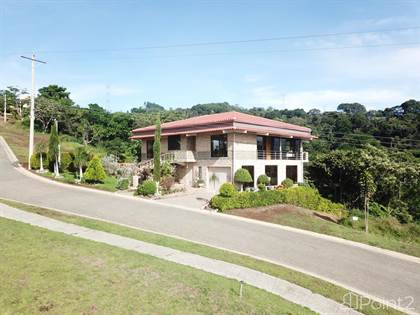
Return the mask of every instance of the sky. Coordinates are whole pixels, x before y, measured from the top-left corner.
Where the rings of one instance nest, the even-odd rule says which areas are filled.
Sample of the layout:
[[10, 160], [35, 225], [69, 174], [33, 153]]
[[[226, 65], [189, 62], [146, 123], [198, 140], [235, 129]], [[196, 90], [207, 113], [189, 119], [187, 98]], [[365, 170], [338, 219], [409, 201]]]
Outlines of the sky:
[[0, 89], [9, 86], [31, 89], [31, 62], [20, 57], [35, 52], [37, 58], [48, 63], [36, 65], [36, 88], [56, 83], [67, 88], [78, 105], [85, 106], [90, 103], [97, 103], [111, 111], [126, 111], [147, 101], [158, 103], [168, 108], [189, 107], [199, 103], [226, 102], [247, 107], [256, 106], [293, 109], [297, 108], [310, 109], [333, 110], [342, 102], [358, 102], [370, 109], [378, 109], [398, 105], [409, 99], [420, 99], [420, 0], [309, 0], [224, 0], [149, 0], [112, 0], [92, 1], [70, 0], [42, 0], [36, 1], [0, 0]]

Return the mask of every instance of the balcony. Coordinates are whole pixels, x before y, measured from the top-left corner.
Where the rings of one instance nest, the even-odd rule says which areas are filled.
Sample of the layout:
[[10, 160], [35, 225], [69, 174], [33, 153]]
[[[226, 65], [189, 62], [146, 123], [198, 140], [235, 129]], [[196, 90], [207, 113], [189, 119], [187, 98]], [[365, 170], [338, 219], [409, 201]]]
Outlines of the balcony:
[[261, 160], [301, 160], [305, 162], [308, 162], [308, 153], [306, 152], [277, 152], [262, 150], [258, 150], [257, 153], [257, 158]]
[[181, 163], [192, 162], [196, 162], [197, 158], [196, 157], [196, 152], [188, 150], [176, 150], [174, 151], [170, 151], [166, 153], [162, 154], [162, 160], [164, 161], [168, 161], [172, 163]]

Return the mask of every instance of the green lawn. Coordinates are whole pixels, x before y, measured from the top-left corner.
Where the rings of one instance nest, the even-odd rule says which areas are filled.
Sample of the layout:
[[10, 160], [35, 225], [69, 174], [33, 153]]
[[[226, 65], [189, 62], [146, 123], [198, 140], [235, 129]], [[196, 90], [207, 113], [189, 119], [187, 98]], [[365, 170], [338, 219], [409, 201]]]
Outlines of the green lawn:
[[[10, 122], [5, 124], [1, 120], [0, 125], [0, 135], [3, 136], [10, 147], [15, 154], [17, 158], [22, 165], [27, 166], [28, 158], [29, 129], [24, 126], [19, 122], [11, 123]], [[61, 142], [61, 148], [63, 152], [68, 152], [72, 151], [77, 147], [82, 145], [76, 142], [69, 139], [64, 138]], [[34, 137], [34, 141], [35, 145], [41, 141], [48, 141], [50, 135], [36, 132]], [[89, 150], [97, 154], [102, 154], [105, 152], [101, 149], [95, 148], [96, 147], [89, 146]]]
[[[312, 211], [279, 211], [267, 210], [264, 215], [264, 209], [240, 209], [225, 212], [228, 214], [254, 218], [268, 222], [297, 228], [338, 237], [370, 245], [403, 253], [414, 256], [420, 257], [420, 225], [415, 223], [409, 224], [401, 224], [394, 218], [382, 219], [371, 217], [369, 219], [369, 234], [364, 233], [364, 223], [362, 219], [358, 221], [354, 222], [347, 220], [348, 225], [338, 224], [315, 216]], [[279, 204], [279, 209], [286, 206]], [[297, 207], [287, 206], [292, 209]]]
[[117, 178], [112, 176], [107, 175], [103, 183], [93, 184], [84, 183], [80, 184], [76, 184], [76, 180], [77, 178], [76, 174], [67, 172], [65, 173], [60, 173], [61, 177], [57, 178], [54, 177], [54, 174], [48, 171], [49, 172], [41, 173], [36, 173], [37, 175], [46, 177], [57, 181], [80, 186], [108, 191], [113, 192], [117, 191], [116, 187], [118, 182]]
[[309, 310], [291, 303], [265, 291], [245, 285], [243, 298], [239, 299], [239, 282], [142, 254], [46, 230], [6, 219], [0, 219], [0, 252], [2, 259], [0, 266], [0, 306], [2, 314], [189, 314], [315, 314]]
[[[341, 303], [343, 295], [349, 291], [325, 281], [273, 264], [246, 256], [237, 254], [190, 242], [164, 236], [131, 228], [124, 227], [116, 224], [107, 223], [99, 220], [94, 220], [76, 216], [63, 214], [58, 212], [38, 207], [31, 206], [11, 201], [0, 199], [1, 202], [20, 209], [36, 213], [59, 220], [98, 230], [120, 235], [147, 242], [172, 248], [240, 265], [272, 275], [288, 281], [309, 289], [314, 292]], [[390, 308], [378, 310], [370, 306], [359, 311], [368, 314], [374, 314], [378, 315], [383, 314], [403, 314]]]

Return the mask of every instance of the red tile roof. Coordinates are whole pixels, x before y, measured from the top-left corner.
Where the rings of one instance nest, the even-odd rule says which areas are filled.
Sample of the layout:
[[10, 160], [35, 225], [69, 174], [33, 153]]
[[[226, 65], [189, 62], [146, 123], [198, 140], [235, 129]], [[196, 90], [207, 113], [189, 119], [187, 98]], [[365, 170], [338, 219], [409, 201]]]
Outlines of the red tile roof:
[[[162, 136], [172, 134], [192, 133], [197, 132], [208, 132], [209, 130], [226, 129], [236, 129], [252, 131], [258, 130], [258, 128], [267, 128], [266, 132], [280, 135], [284, 133], [287, 137], [290, 134], [295, 134], [296, 137], [300, 137], [299, 134], [304, 138], [310, 138], [312, 137], [310, 128], [300, 126], [283, 122], [233, 111], [234, 112], [228, 112], [206, 115], [161, 124], [162, 132]], [[141, 138], [150, 137], [155, 129], [154, 125], [142, 128], [139, 128], [132, 130], [133, 136], [132, 138]], [[241, 124], [241, 127], [235, 128], [235, 123]]]

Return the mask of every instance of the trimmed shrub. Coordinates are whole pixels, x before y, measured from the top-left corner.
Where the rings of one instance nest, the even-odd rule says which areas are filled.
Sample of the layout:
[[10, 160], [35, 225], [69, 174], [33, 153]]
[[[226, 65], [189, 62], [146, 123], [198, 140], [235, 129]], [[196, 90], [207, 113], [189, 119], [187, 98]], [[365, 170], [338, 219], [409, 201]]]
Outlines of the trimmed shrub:
[[248, 170], [241, 168], [237, 170], [234, 175], [234, 180], [235, 182], [240, 184], [241, 186], [241, 192], [243, 189], [243, 184], [253, 182], [253, 180]]
[[87, 169], [84, 175], [84, 178], [86, 182], [96, 183], [105, 181], [106, 175], [103, 167], [101, 161], [98, 156], [94, 156], [90, 162], [89, 161]]
[[251, 176], [248, 170], [247, 169], [239, 168], [235, 173], [234, 178], [235, 182], [237, 182], [241, 184], [245, 183], [249, 183], [253, 181]]
[[210, 203], [211, 207], [224, 211], [232, 209], [247, 208], [257, 207], [270, 205], [280, 203], [284, 203], [284, 197], [282, 193], [274, 190], [269, 191], [247, 192], [237, 192], [234, 196], [230, 197], [224, 197], [219, 195], [212, 198]]
[[293, 180], [289, 178], [287, 178], [281, 182], [281, 185], [285, 188], [289, 188], [293, 186], [294, 184]]
[[148, 196], [153, 195], [155, 194], [157, 190], [156, 183], [152, 180], [146, 180], [138, 187], [137, 192], [138, 195]]
[[257, 183], [266, 186], [270, 183], [270, 179], [267, 175], [263, 174], [259, 176], [257, 180]]
[[[39, 154], [33, 154], [31, 157], [31, 169], [36, 170], [38, 170], [40, 167], [40, 163]], [[47, 163], [46, 165], [48, 165]]]
[[305, 187], [298, 187], [294, 188], [279, 190], [264, 190], [256, 192], [241, 192], [237, 193], [231, 197], [226, 197], [219, 195], [212, 198], [210, 203], [211, 207], [224, 211], [232, 209], [243, 208], [249, 208], [265, 206], [282, 203], [295, 205], [313, 210], [325, 212], [334, 214], [340, 217], [347, 215], [347, 211], [344, 205], [334, 202], [322, 197], [316, 189]]
[[116, 187], [116, 189], [121, 190], [127, 190], [129, 186], [129, 180], [126, 178], [122, 178], [118, 180]]
[[267, 190], [267, 188], [265, 184], [260, 183], [258, 184], [257, 185], [258, 190], [262, 191]]
[[225, 183], [220, 186], [219, 191], [220, 196], [225, 197], [230, 197], [234, 196], [236, 192], [236, 188], [235, 187], [232, 183]]
[[62, 154], [61, 152], [60, 167], [60, 171], [64, 172], [65, 171], [69, 171], [74, 169], [73, 161], [74, 159], [72, 154], [68, 152], [63, 152]]

